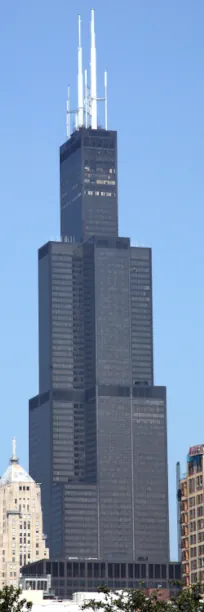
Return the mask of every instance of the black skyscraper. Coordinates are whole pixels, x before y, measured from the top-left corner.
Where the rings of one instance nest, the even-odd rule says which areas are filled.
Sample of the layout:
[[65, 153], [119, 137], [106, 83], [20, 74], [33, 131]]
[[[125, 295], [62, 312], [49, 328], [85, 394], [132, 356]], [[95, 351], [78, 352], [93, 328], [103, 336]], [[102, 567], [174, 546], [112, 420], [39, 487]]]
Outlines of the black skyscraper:
[[169, 552], [166, 388], [154, 386], [153, 373], [152, 274], [151, 249], [131, 247], [129, 239], [118, 237], [117, 172], [117, 133], [101, 129], [94, 130], [82, 127], [60, 148], [61, 228], [62, 242], [49, 242], [39, 250], [39, 395], [31, 399], [29, 405], [29, 440], [30, 474], [42, 484], [42, 499], [44, 518], [44, 530], [47, 535], [52, 557], [93, 557], [109, 560], [136, 561], [140, 558], [148, 558], [149, 562], [168, 563]]

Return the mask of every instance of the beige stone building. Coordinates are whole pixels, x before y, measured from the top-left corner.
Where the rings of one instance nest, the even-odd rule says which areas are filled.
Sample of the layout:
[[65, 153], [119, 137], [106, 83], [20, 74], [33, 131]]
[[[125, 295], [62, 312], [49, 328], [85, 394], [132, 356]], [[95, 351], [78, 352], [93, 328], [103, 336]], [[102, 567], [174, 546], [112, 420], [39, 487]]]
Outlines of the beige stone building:
[[18, 585], [21, 567], [35, 560], [39, 560], [49, 556], [49, 552], [46, 546], [45, 537], [43, 534], [43, 528], [41, 502], [41, 491], [40, 487], [20, 465], [16, 455], [16, 443], [14, 438], [12, 444], [12, 455], [9, 466], [4, 474], [0, 479], [0, 588], [6, 585]]
[[187, 586], [200, 582], [202, 586], [202, 592], [204, 592], [204, 445], [199, 445], [190, 448], [188, 452], [187, 461], [186, 472], [184, 476], [178, 480], [178, 501], [179, 507], [178, 520], [180, 535], [180, 548], [181, 572], [184, 585]]

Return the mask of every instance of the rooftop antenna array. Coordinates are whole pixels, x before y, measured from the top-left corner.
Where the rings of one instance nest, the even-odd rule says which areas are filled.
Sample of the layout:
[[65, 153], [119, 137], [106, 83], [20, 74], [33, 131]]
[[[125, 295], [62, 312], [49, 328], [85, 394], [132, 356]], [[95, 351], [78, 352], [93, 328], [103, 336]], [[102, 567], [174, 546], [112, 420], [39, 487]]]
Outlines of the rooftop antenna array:
[[106, 131], [108, 128], [108, 109], [107, 86], [107, 71], [104, 72], [104, 97], [97, 97], [97, 75], [96, 52], [95, 21], [95, 13], [93, 8], [91, 11], [91, 41], [90, 64], [90, 88], [88, 84], [88, 72], [86, 68], [83, 80], [83, 68], [81, 32], [81, 18], [79, 14], [78, 19], [78, 76], [77, 80], [78, 100], [78, 104], [77, 109], [71, 111], [70, 90], [70, 85], [68, 88], [68, 93], [66, 115], [67, 138], [69, 139], [71, 135], [71, 115], [75, 115], [75, 130], [79, 130], [83, 126], [87, 128], [97, 129], [98, 125], [97, 106], [97, 102], [104, 101], [104, 124]]

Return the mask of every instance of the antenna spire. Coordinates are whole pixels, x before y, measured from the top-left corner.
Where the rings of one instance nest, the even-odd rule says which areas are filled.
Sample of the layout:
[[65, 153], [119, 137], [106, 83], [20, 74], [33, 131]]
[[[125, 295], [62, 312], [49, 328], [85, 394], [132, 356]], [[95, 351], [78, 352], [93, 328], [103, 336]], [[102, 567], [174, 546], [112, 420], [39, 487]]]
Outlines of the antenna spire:
[[88, 125], [88, 115], [89, 107], [88, 109], [89, 104], [88, 89], [88, 77], [87, 70], [85, 70], [84, 78], [85, 86], [85, 98], [84, 102], [85, 106], [85, 126], [87, 129]]
[[96, 70], [96, 55], [95, 32], [95, 22], [94, 9], [92, 9], [91, 12], [91, 59], [90, 63], [91, 71], [91, 97], [92, 125], [92, 129], [97, 129], [97, 93]]
[[83, 84], [83, 75], [82, 56], [81, 35], [81, 18], [79, 14], [78, 19], [78, 119], [77, 123], [78, 127], [79, 127], [83, 126], [84, 120], [84, 105]]
[[17, 463], [18, 461], [16, 453], [16, 440], [15, 436], [12, 440], [12, 450], [11, 463]]
[[107, 71], [105, 71], [104, 74], [104, 93], [105, 111], [105, 129], [108, 130], [108, 107], [107, 90]]

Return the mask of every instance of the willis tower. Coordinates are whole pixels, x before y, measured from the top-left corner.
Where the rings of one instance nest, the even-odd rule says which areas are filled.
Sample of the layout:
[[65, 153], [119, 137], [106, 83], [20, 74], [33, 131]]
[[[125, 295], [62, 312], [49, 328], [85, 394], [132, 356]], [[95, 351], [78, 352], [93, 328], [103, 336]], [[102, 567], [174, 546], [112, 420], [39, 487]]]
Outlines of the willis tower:
[[49, 242], [40, 248], [38, 254], [39, 288], [39, 394], [29, 401], [29, 467], [31, 476], [41, 484], [44, 526], [52, 558], [92, 558], [128, 561], [145, 558], [151, 563], [169, 563], [169, 553], [166, 387], [154, 386], [153, 357], [152, 267], [151, 249], [131, 246], [130, 239], [118, 236], [117, 132], [109, 130], [107, 124], [107, 77], [105, 73], [105, 127], [98, 126], [97, 117], [96, 57], [94, 15], [92, 10], [91, 17], [91, 86], [88, 90], [86, 71], [83, 84], [81, 36], [81, 23], [79, 18], [78, 76], [78, 108], [76, 114], [76, 126], [71, 134], [70, 127], [70, 100], [67, 106], [67, 139], [60, 149], [60, 198], [61, 242]]

